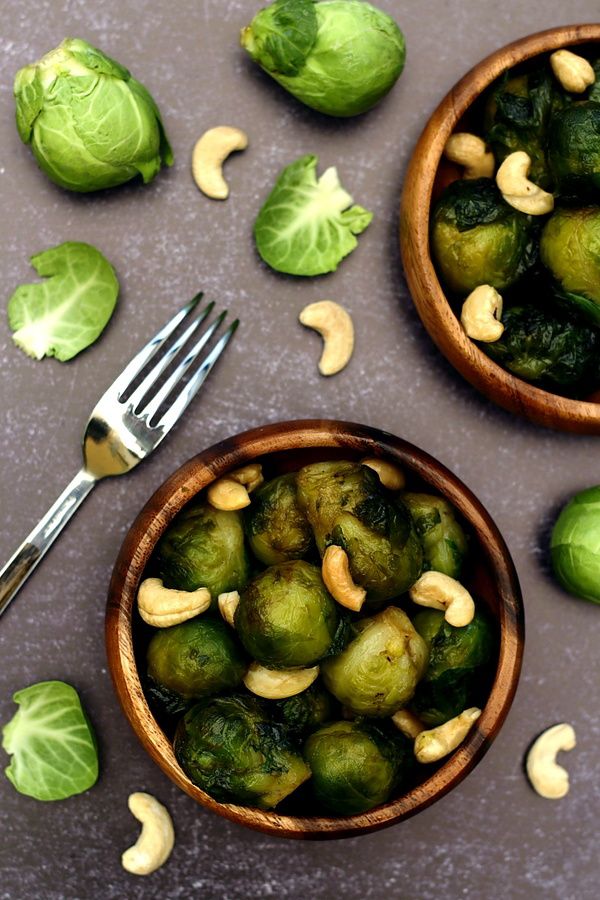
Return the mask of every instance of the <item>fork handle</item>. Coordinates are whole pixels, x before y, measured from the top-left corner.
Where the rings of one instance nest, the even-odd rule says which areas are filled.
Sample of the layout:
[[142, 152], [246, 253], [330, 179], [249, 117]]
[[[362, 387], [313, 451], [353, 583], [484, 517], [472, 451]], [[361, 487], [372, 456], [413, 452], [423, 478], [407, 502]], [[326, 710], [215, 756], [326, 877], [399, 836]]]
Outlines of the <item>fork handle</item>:
[[82, 468], [5, 565], [0, 571], [0, 616], [2, 615], [20, 588], [45, 554], [56, 538], [95, 485], [96, 478]]

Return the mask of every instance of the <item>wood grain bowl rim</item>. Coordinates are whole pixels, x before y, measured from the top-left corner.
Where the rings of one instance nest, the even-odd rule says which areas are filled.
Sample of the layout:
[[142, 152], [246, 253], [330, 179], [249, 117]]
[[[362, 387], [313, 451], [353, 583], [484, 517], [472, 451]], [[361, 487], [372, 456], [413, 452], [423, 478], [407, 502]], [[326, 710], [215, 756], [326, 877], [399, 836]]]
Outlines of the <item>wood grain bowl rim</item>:
[[600, 434], [600, 403], [566, 398], [534, 386], [512, 374], [493, 361], [466, 336], [446, 297], [438, 278], [429, 250], [430, 211], [433, 186], [445, 143], [466, 111], [488, 86], [506, 70], [535, 56], [567, 46], [600, 41], [600, 24], [580, 24], [554, 28], [518, 39], [488, 56], [466, 73], [442, 100], [429, 119], [414, 149], [406, 174], [400, 210], [400, 247], [407, 283], [419, 315], [431, 338], [448, 360], [475, 388], [506, 409], [549, 427], [589, 434]]
[[[418, 813], [457, 785], [484, 755], [504, 721], [515, 694], [521, 666], [524, 640], [524, 612], [518, 579], [509, 551], [492, 519], [471, 491], [452, 473], [427, 453], [388, 433], [357, 424], [326, 420], [298, 420], [259, 427], [228, 439], [198, 454], [170, 476], [148, 501], [129, 530], [117, 558], [110, 585], [106, 615], [106, 643], [109, 668], [119, 701], [134, 731], [151, 757], [180, 788], [207, 808], [228, 819], [267, 833], [294, 838], [339, 838], [374, 831]], [[297, 817], [220, 803], [191, 783], [178, 764], [171, 745], [152, 715], [143, 692], [135, 662], [131, 622], [133, 606], [140, 578], [156, 543], [166, 526], [188, 501], [214, 479], [233, 467], [277, 452], [314, 448], [342, 448], [354, 454], [390, 457], [456, 505], [478, 539], [499, 593], [500, 652], [495, 680], [481, 717], [463, 745], [428, 779], [399, 798], [362, 815], [346, 817]]]

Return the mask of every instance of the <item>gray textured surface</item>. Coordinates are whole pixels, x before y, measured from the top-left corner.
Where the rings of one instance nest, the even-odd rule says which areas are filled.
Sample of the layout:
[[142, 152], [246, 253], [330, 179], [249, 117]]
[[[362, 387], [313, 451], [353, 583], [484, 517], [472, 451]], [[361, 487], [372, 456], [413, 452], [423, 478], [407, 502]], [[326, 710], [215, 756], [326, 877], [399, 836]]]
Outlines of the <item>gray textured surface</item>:
[[[129, 477], [100, 485], [0, 624], [0, 723], [12, 716], [11, 692], [39, 679], [62, 678], [79, 687], [100, 736], [103, 775], [91, 793], [66, 802], [42, 805], [19, 795], [0, 777], [0, 898], [327, 898], [435, 897], [588, 898], [598, 896], [597, 813], [600, 797], [597, 608], [570, 599], [551, 583], [545, 567], [545, 533], [558, 505], [573, 492], [598, 481], [598, 441], [540, 430], [491, 407], [452, 371], [434, 349], [415, 315], [399, 271], [396, 234], [398, 197], [406, 162], [425, 118], [450, 85], [484, 54], [520, 35], [559, 23], [593, 20], [599, 9], [593, 0], [550, 1], [534, 6], [521, 0], [450, 3], [439, 0], [380, 1], [396, 15], [408, 39], [408, 68], [391, 96], [376, 111], [355, 121], [335, 122], [303, 109], [247, 63], [237, 45], [237, 34], [255, 8], [249, 0], [178, 0], [174, 3], [65, 0], [3, 0], [0, 94], [0, 191], [1, 217], [0, 268], [5, 298], [31, 276], [28, 255], [66, 239], [89, 240], [107, 253], [123, 284], [118, 310], [102, 341], [70, 364], [31, 361], [14, 348], [5, 322], [0, 325], [1, 405], [0, 558], [5, 558], [62, 489], [79, 464], [79, 437], [90, 406], [137, 346], [198, 288], [242, 317], [240, 335], [186, 419], [154, 458]], [[324, 844], [286, 842], [254, 834], [207, 813], [175, 788], [143, 753], [116, 703], [106, 668], [103, 640], [104, 603], [111, 567], [124, 533], [145, 500], [170, 472], [196, 452], [223, 437], [266, 421], [305, 416], [341, 417], [385, 428], [429, 450], [465, 480], [493, 514], [514, 555], [525, 595], [528, 630], [523, 677], [510, 717], [490, 752], [462, 786], [413, 820], [372, 836]], [[14, 130], [11, 84], [15, 70], [57, 44], [66, 33], [87, 38], [124, 63], [151, 89], [160, 104], [178, 161], [148, 188], [132, 187], [93, 197], [70, 196], [51, 185], [38, 171]], [[251, 240], [252, 219], [280, 167], [306, 152], [318, 152], [323, 165], [337, 164], [345, 184], [376, 216], [355, 252], [333, 277], [302, 282], [279, 277], [258, 263]], [[136, 826], [126, 810], [127, 794], [139, 788], [157, 794], [171, 809], [179, 839], [170, 864], [149, 879], [137, 880], [120, 870], [120, 852], [135, 838]], [[563, 718], [577, 728], [578, 746], [568, 758], [573, 790], [560, 804], [543, 801], [528, 788], [521, 770], [522, 754], [534, 733]], [[211, 203], [196, 191], [188, 171], [191, 146], [202, 130], [222, 122], [246, 128], [252, 146], [228, 165], [233, 197], [225, 204]], [[346, 372], [326, 382], [317, 375], [318, 339], [297, 325], [297, 314], [304, 304], [328, 296], [350, 307], [357, 327], [356, 355]]]

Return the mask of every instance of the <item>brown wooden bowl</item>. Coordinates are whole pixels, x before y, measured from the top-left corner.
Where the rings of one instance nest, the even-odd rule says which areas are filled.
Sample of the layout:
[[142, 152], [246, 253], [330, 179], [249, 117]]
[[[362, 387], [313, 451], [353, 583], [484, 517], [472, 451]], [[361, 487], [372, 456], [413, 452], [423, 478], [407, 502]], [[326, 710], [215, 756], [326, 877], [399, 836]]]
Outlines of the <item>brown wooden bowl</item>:
[[[235, 436], [197, 455], [173, 474], [154, 494], [138, 516], [125, 539], [116, 562], [110, 586], [106, 618], [106, 635], [108, 663], [119, 700], [136, 734], [153, 759], [176, 784], [204, 806], [229, 819], [261, 831], [293, 838], [338, 838], [376, 830], [406, 818], [424, 809], [459, 783], [483, 756], [503, 723], [515, 693], [521, 665], [524, 639], [523, 608], [517, 576], [509, 552], [496, 526], [479, 501], [459, 479], [428, 454], [406, 442], [381, 431], [358, 425], [335, 421], [308, 420], [269, 425]], [[217, 802], [189, 780], [177, 762], [171, 744], [147, 705], [136, 663], [136, 644], [142, 622], [133, 608], [138, 586], [159, 537], [183, 506], [214, 479], [247, 462], [260, 459], [269, 477], [324, 458], [360, 459], [366, 455], [384, 457], [401, 465], [411, 484], [443, 495], [458, 509], [474, 539], [467, 583], [486, 604], [497, 624], [500, 638], [497, 668], [483, 713], [461, 747], [433, 772], [428, 766], [423, 782], [401, 796], [364, 814], [345, 817], [294, 816]]]
[[539, 54], [600, 40], [600, 23], [559, 27], [522, 38], [491, 54], [467, 73], [443, 99], [425, 126], [411, 158], [406, 176], [400, 211], [400, 244], [406, 279], [419, 315], [430, 336], [452, 365], [475, 387], [500, 406], [540, 424], [563, 430], [600, 435], [600, 402], [569, 399], [538, 388], [513, 375], [494, 362], [466, 336], [440, 285], [430, 254], [429, 239], [431, 201], [438, 188], [457, 177], [457, 171], [441, 158], [447, 140], [468, 113], [470, 107], [502, 72]]

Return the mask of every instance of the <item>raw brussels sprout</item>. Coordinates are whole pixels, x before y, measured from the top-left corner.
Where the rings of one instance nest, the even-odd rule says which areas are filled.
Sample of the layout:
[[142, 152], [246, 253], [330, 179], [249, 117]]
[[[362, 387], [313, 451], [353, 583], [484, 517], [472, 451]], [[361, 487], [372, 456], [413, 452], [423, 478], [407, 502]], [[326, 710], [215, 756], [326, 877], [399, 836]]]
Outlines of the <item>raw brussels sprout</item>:
[[246, 531], [251, 550], [260, 561], [268, 566], [305, 557], [313, 545], [313, 535], [307, 519], [297, 501], [295, 473], [289, 473], [275, 478], [264, 484], [253, 493], [251, 506], [247, 508], [245, 519]]
[[305, 512], [314, 532], [319, 551], [322, 555], [329, 544], [341, 546], [348, 553], [353, 581], [367, 590], [367, 602], [384, 602], [406, 591], [418, 579], [422, 569], [422, 552], [409, 512], [402, 503], [390, 500], [383, 490], [376, 474], [368, 467], [349, 461], [332, 461], [308, 465], [299, 472], [297, 478], [298, 500]]
[[311, 687], [301, 693], [283, 700], [273, 702], [273, 718], [278, 721], [291, 733], [303, 736], [311, 733], [328, 721], [332, 719], [337, 711], [337, 704], [333, 697], [318, 683], [314, 683]]
[[413, 769], [412, 744], [401, 734], [383, 726], [362, 720], [353, 722], [339, 721], [325, 725], [309, 737], [304, 748], [304, 754], [312, 772], [311, 785], [317, 801], [326, 812], [336, 815], [351, 815], [361, 813], [387, 801], [406, 779]]
[[551, 539], [551, 557], [554, 574], [561, 585], [570, 593], [576, 596], [600, 604], [600, 486], [596, 486], [576, 494], [562, 510], [555, 524]]
[[374, 106], [393, 86], [403, 70], [405, 59], [405, 41], [402, 33], [392, 18], [384, 12], [361, 0], [326, 0], [316, 3], [312, 0], [277, 0], [255, 16], [250, 25], [242, 30], [241, 43], [253, 60], [295, 97], [310, 107], [328, 115], [346, 117], [364, 112]]
[[580, 197], [597, 200], [600, 187], [600, 102], [586, 101], [576, 103], [556, 113], [551, 120], [548, 137], [548, 155], [550, 166], [560, 193], [563, 197]]
[[582, 314], [593, 324], [600, 324], [600, 210], [597, 206], [578, 209], [563, 208], [556, 210], [546, 223], [541, 234], [540, 251], [542, 261], [554, 277], [560, 296], [567, 307]]
[[515, 283], [534, 264], [536, 257], [536, 245], [533, 239], [531, 220], [505, 202], [493, 179], [481, 178], [469, 180], [458, 180], [450, 184], [443, 193], [433, 212], [431, 237], [432, 251], [440, 275], [447, 288], [460, 295], [466, 295], [480, 285], [489, 284], [501, 292]]
[[350, 642], [340, 654], [324, 660], [321, 665], [321, 672], [325, 686], [348, 710], [356, 715], [380, 717], [390, 716], [405, 705], [413, 696], [417, 683], [426, 669], [428, 658], [427, 644], [415, 629], [407, 615], [397, 607], [389, 607], [377, 615], [357, 621], [352, 626], [353, 636]]
[[237, 687], [241, 683], [246, 667], [245, 657], [230, 627], [221, 620], [201, 616], [171, 627], [158, 630], [153, 636], [147, 650], [148, 675], [155, 683], [185, 699], [199, 698]]
[[412, 709], [427, 726], [437, 726], [458, 715], [465, 709], [481, 703], [486, 691], [486, 670], [495, 658], [495, 637], [492, 626], [487, 616], [477, 610], [471, 623], [463, 627], [455, 627], [445, 622], [444, 612], [428, 609], [418, 613], [413, 620], [414, 627], [429, 647], [429, 663], [422, 679], [417, 686], [411, 705]]
[[409, 509], [422, 545], [427, 568], [446, 574], [455, 579], [459, 579], [464, 559], [468, 549], [467, 537], [457, 520], [452, 505], [442, 497], [419, 493], [402, 493], [402, 500]]
[[30, 145], [39, 166], [52, 181], [69, 190], [86, 192], [117, 186], [141, 174], [145, 183], [151, 181], [163, 165], [172, 166], [173, 156], [157, 106], [147, 89], [130, 75], [128, 70], [82, 39], [67, 38], [54, 50], [17, 73], [14, 86], [17, 128], [23, 142]]
[[242, 593], [235, 614], [235, 628], [244, 646], [253, 659], [269, 667], [278, 668], [309, 667], [313, 665], [332, 650], [341, 621], [336, 604], [326, 589], [319, 568], [304, 561], [298, 560], [273, 566], [256, 576]]
[[178, 726], [174, 741], [175, 756], [191, 781], [218, 801], [252, 805], [264, 809], [274, 808], [310, 776], [310, 770], [302, 757], [288, 741], [282, 728], [269, 719], [262, 704], [254, 698], [234, 695], [200, 702], [187, 712]]

